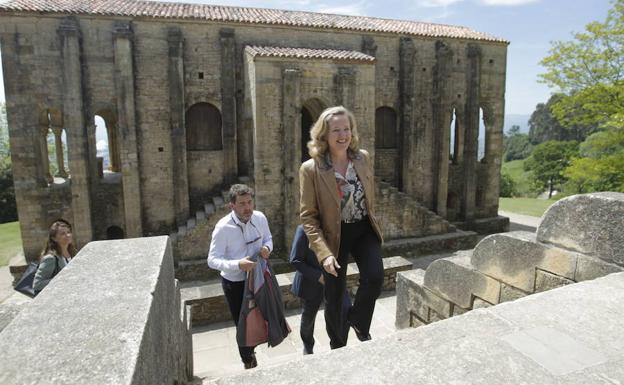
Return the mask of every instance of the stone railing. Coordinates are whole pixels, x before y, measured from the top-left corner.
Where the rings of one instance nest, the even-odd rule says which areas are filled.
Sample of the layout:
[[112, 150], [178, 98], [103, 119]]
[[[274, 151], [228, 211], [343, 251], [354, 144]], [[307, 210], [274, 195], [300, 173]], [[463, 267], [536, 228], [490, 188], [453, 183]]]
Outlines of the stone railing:
[[572, 283], [594, 279], [608, 274], [624, 270], [624, 193], [595, 193], [569, 197], [556, 203], [545, 213], [535, 234], [521, 231], [492, 235], [485, 238], [472, 250], [456, 252], [453, 256], [432, 262], [425, 272], [419, 269], [397, 274], [397, 307], [396, 326], [400, 328], [421, 326], [442, 319], [461, 314], [473, 309], [487, 307]]
[[0, 334], [0, 383], [4, 385], [22, 384], [186, 384], [193, 380], [192, 342], [188, 317], [180, 302], [180, 292], [175, 278], [171, 246], [167, 236], [114, 241], [92, 242], [85, 246], [71, 263], [57, 275], [35, 300], [26, 306]]

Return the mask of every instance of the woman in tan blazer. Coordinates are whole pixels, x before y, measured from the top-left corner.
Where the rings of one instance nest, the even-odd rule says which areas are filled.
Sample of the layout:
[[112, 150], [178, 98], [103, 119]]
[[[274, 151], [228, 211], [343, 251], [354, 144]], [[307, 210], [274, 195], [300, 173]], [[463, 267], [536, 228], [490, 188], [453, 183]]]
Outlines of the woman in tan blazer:
[[[349, 326], [353, 327], [358, 338], [363, 341], [371, 339], [369, 331], [376, 300], [380, 293], [383, 280], [383, 267], [380, 250], [382, 233], [375, 216], [374, 176], [368, 153], [360, 149], [356, 123], [353, 114], [342, 106], [325, 109], [311, 129], [311, 140], [307, 143], [311, 159], [303, 163], [300, 169], [300, 188], [301, 196], [300, 217], [310, 244], [324, 270], [323, 278], [325, 286], [325, 314], [326, 326], [332, 349], [346, 346]], [[346, 270], [350, 253], [359, 267], [360, 283], [353, 305], [346, 312], [343, 305], [343, 295], [346, 285]]]

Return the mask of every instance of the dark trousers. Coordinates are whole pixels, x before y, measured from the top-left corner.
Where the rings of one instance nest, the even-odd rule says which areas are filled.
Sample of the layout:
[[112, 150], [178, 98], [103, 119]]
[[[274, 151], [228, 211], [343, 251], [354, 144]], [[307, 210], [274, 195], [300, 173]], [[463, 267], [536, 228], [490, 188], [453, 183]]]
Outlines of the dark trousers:
[[[383, 263], [381, 257], [381, 244], [367, 217], [366, 219], [355, 223], [342, 223], [338, 263], [341, 267], [338, 271], [338, 278], [324, 272], [325, 286], [325, 316], [327, 332], [330, 339], [330, 345], [332, 349], [338, 348], [346, 345], [350, 324], [354, 326], [363, 334], [368, 334], [376, 301], [380, 294], [383, 282]], [[346, 274], [349, 253], [353, 256], [360, 273], [359, 285], [353, 305], [348, 311], [344, 311], [343, 293], [346, 289]]]
[[[225, 297], [235, 325], [238, 325], [239, 318], [243, 300], [245, 281], [230, 281], [222, 277], [222, 286]], [[254, 347], [244, 347], [238, 346], [239, 353], [243, 363], [248, 363], [252, 362], [254, 353]]]
[[300, 332], [300, 336], [303, 342], [305, 351], [308, 353], [313, 353], [313, 349], [315, 341], [313, 336], [315, 324], [315, 319], [323, 298], [322, 290], [319, 290], [318, 295], [310, 299], [302, 299], [303, 312], [301, 317]]

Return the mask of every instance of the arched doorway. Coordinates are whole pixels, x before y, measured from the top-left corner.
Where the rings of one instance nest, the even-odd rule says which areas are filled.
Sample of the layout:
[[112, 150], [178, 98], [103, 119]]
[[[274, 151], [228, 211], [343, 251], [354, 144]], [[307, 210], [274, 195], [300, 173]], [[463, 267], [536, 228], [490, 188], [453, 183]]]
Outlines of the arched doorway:
[[120, 227], [116, 226], [111, 226], [106, 229], [107, 238], [108, 240], [123, 239], [125, 238], [124, 231]]
[[308, 151], [307, 144], [310, 139], [310, 130], [322, 112], [326, 107], [322, 101], [316, 98], [312, 98], [303, 103], [301, 113], [301, 161], [304, 162], [310, 158]]

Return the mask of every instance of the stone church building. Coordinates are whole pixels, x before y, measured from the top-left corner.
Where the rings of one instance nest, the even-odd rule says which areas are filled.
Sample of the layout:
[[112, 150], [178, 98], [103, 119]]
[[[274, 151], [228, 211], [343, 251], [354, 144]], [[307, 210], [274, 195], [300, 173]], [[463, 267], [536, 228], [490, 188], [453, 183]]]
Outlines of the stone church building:
[[[474, 230], [485, 232], [501, 229], [506, 222], [497, 215], [503, 128], [507, 41], [463, 27], [407, 21], [280, 10], [125, 0], [13, 0], [0, 4], [0, 39], [15, 186], [24, 250], [28, 260], [38, 256], [51, 221], [62, 216], [74, 224], [74, 235], [80, 245], [99, 239], [171, 234], [177, 260], [203, 264], [213, 225], [225, 212], [222, 193], [232, 183], [242, 180], [256, 187], [256, 206], [267, 214], [278, 249], [286, 250], [298, 219], [299, 166], [305, 158], [310, 126], [325, 107], [341, 104], [354, 111], [363, 147], [373, 155], [380, 217], [387, 240], [411, 239]], [[109, 149], [104, 157], [96, 151], [96, 117], [104, 122]], [[480, 121], [485, 125], [484, 135], [479, 135]]]

